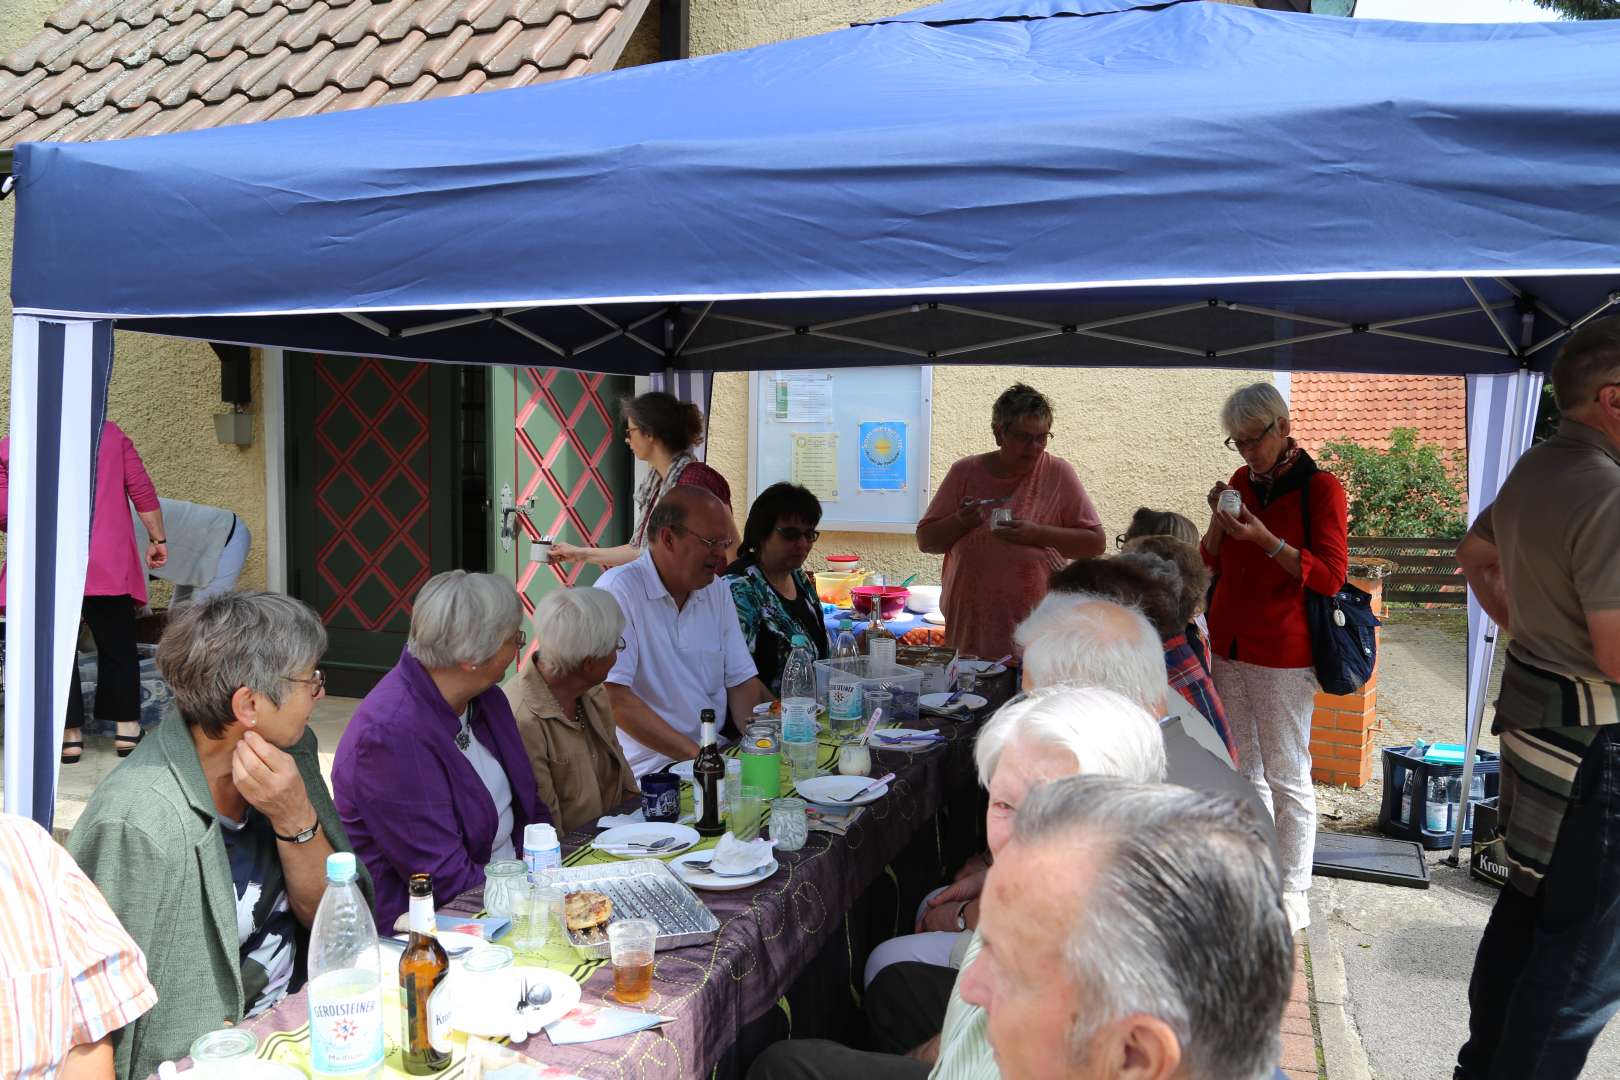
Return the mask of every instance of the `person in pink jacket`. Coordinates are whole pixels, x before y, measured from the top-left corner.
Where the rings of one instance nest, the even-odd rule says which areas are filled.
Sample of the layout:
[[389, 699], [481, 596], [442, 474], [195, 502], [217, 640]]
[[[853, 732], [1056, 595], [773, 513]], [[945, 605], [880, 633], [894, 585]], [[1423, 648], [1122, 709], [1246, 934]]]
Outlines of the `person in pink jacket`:
[[[103, 427], [98, 456], [93, 521], [82, 613], [98, 649], [96, 716], [117, 722], [115, 747], [119, 757], [128, 757], [140, 740], [140, 677], [135, 635], [135, 613], [147, 601], [146, 568], [159, 569], [167, 560], [167, 541], [157, 492], [132, 441], [117, 424], [107, 420]], [[61, 757], [63, 764], [76, 763], [83, 754], [83, 704], [77, 677], [70, 680], [70, 692]], [[0, 440], [0, 530], [8, 526], [9, 437]], [[127, 507], [132, 503], [151, 539], [143, 556], [136, 551], [133, 524]], [[0, 598], [5, 595], [5, 570], [0, 567]]]

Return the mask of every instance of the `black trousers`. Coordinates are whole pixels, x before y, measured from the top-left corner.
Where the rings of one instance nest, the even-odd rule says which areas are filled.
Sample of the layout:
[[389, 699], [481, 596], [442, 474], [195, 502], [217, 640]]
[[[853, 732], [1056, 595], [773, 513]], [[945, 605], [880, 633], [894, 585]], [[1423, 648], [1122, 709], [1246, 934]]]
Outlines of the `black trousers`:
[[851, 1049], [833, 1041], [811, 1039], [778, 1042], [756, 1058], [748, 1073], [748, 1080], [850, 1080], [857, 1077], [861, 1080], [925, 1080], [931, 1071], [930, 1066], [906, 1057]]
[[909, 961], [892, 964], [882, 969], [868, 987], [864, 999], [864, 1007], [871, 1031], [873, 1048], [891, 1053], [904, 1054], [941, 1033], [951, 992], [959, 974], [956, 968]]
[[[97, 647], [98, 667], [95, 715], [98, 719], [120, 722], [138, 722], [140, 718], [140, 672], [135, 630], [135, 603], [129, 595], [114, 596], [85, 596], [82, 613]], [[75, 659], [74, 677], [70, 681], [65, 727], [69, 729], [81, 727], [84, 721], [84, 708]]]

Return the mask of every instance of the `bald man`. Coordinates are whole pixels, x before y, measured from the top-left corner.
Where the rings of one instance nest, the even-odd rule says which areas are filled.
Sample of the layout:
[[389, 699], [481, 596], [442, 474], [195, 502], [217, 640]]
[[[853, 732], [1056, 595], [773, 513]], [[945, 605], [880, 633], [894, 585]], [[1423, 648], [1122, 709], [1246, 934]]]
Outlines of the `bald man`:
[[624, 647], [606, 681], [620, 742], [633, 773], [638, 777], [697, 755], [701, 711], [711, 708], [722, 722], [728, 714], [745, 721], [754, 706], [773, 697], [760, 679], [743, 637], [729, 587], [717, 577], [726, 564], [726, 550], [732, 542], [733, 524], [727, 506], [708, 490], [693, 486], [677, 486], [659, 501], [647, 519], [648, 546], [634, 562], [607, 571], [596, 584], [614, 595], [625, 615]]

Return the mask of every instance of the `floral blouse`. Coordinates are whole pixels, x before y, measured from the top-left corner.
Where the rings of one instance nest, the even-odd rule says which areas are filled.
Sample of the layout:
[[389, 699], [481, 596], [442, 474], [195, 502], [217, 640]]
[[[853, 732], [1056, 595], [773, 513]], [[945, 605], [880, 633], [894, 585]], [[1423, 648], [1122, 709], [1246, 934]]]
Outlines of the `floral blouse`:
[[800, 598], [796, 603], [786, 600], [768, 581], [755, 561], [741, 558], [726, 570], [726, 579], [731, 589], [745, 643], [756, 664], [760, 678], [774, 694], [780, 695], [781, 677], [795, 634], [805, 634], [816, 659], [826, 659], [830, 652], [819, 600], [808, 575], [802, 569], [791, 572]]

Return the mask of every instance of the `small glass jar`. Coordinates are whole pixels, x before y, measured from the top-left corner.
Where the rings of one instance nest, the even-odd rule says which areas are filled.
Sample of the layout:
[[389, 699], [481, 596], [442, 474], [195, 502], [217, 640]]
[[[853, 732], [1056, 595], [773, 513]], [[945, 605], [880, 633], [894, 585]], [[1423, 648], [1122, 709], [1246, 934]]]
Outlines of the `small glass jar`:
[[871, 758], [869, 746], [856, 740], [840, 744], [838, 760], [838, 771], [841, 775], [854, 776], [868, 776], [871, 771]]
[[237, 1075], [242, 1063], [255, 1057], [259, 1043], [253, 1032], [240, 1027], [232, 1027], [209, 1032], [199, 1037], [191, 1044], [189, 1053], [193, 1061], [192, 1074], [199, 1080], [220, 1080]]
[[461, 961], [460, 971], [454, 975], [452, 1006], [453, 1026], [462, 1029], [502, 1022], [514, 1013], [518, 994], [517, 974], [512, 950], [499, 945], [486, 945], [472, 949]]
[[785, 797], [776, 799], [772, 806], [769, 821], [769, 830], [777, 850], [786, 852], [799, 851], [805, 844], [808, 837], [808, 825], [805, 800], [795, 797]]
[[506, 859], [490, 863], [485, 868], [484, 905], [488, 916], [511, 918], [524, 899], [527, 888], [527, 868], [525, 863], [518, 859]]

